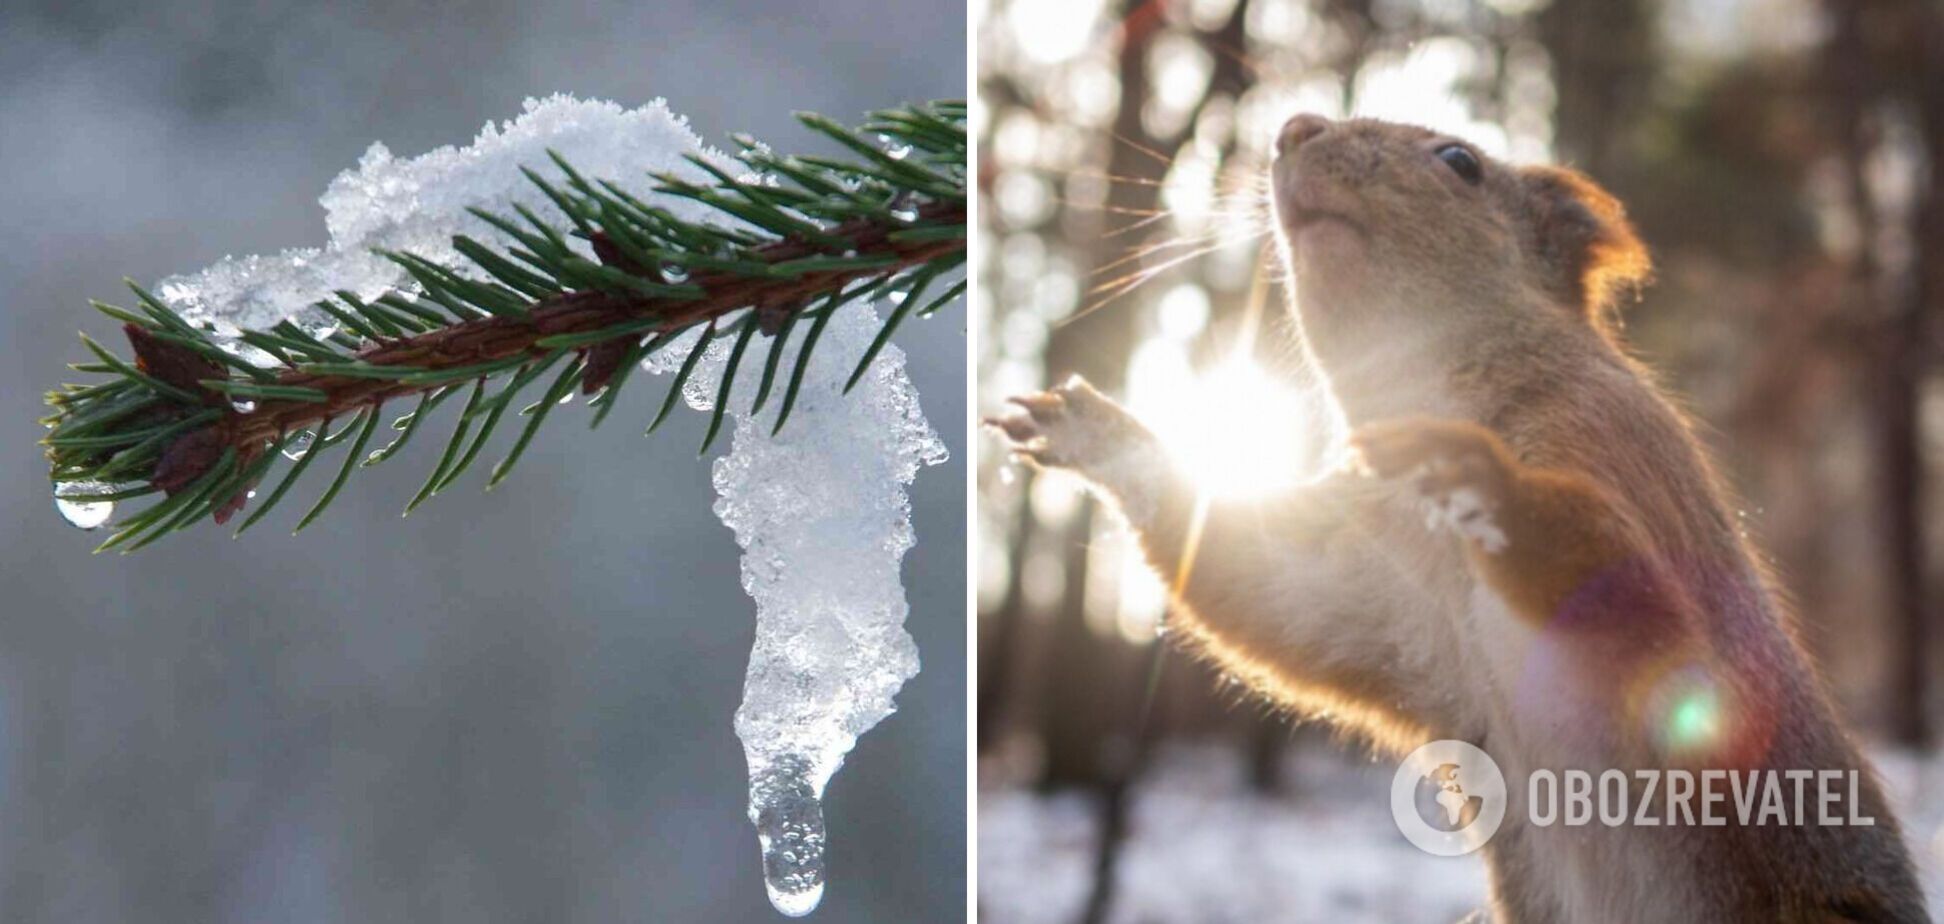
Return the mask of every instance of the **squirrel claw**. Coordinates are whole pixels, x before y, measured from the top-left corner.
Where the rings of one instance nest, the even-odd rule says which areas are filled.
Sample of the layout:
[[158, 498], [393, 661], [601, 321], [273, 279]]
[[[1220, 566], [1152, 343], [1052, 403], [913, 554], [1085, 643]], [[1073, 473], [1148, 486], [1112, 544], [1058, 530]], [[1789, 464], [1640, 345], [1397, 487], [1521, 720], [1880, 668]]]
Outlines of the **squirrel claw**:
[[984, 423], [1006, 436], [1016, 457], [1036, 466], [1083, 469], [1147, 440], [1146, 432], [1125, 411], [1076, 375], [1057, 387], [1041, 392], [1010, 397], [1006, 401], [1018, 410], [986, 418]]

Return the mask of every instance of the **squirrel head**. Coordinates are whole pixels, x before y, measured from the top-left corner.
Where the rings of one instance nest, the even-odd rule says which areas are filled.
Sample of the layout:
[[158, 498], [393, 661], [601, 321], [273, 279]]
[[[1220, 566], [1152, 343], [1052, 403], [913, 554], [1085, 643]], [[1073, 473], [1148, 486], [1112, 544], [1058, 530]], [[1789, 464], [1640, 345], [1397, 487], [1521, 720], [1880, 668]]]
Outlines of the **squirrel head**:
[[1493, 160], [1462, 140], [1424, 128], [1365, 119], [1338, 121], [1300, 114], [1287, 123], [1279, 136], [1273, 174], [1273, 197], [1285, 255], [1296, 278], [1298, 307], [1306, 327], [1385, 329], [1400, 323], [1437, 330], [1477, 316], [1509, 311], [1565, 316], [1610, 336], [1614, 300], [1646, 283], [1651, 263], [1617, 199], [1577, 172], [1550, 166], [1513, 166]]

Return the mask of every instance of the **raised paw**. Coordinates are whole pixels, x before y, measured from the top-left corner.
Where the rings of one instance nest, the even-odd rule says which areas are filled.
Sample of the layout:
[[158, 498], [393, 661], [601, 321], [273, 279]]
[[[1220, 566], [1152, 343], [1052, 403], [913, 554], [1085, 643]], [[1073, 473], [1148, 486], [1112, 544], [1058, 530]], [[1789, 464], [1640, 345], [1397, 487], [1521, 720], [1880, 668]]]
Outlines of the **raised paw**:
[[1368, 424], [1351, 433], [1350, 442], [1365, 470], [1378, 479], [1410, 481], [1427, 505], [1427, 525], [1434, 529], [1448, 529], [1477, 543], [1487, 552], [1500, 552], [1507, 540], [1496, 519], [1510, 488], [1512, 461], [1502, 442], [1491, 431], [1470, 422], [1424, 419], [1405, 419]]
[[1142, 446], [1151, 436], [1129, 413], [1076, 375], [1062, 385], [1047, 391], [1007, 399], [1019, 410], [983, 421], [1006, 436], [1015, 455], [1035, 465], [1085, 471], [1098, 467], [1117, 456]]

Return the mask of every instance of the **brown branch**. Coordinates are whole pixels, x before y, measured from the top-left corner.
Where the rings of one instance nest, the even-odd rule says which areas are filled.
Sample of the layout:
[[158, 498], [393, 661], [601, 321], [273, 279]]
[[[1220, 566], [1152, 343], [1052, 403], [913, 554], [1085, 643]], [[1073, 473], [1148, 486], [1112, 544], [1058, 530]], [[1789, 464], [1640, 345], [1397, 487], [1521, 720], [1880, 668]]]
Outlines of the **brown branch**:
[[[594, 331], [652, 316], [663, 320], [653, 331], [676, 330], [748, 307], [766, 310], [792, 307], [860, 279], [896, 273], [963, 249], [964, 239], [905, 244], [891, 241], [888, 235], [905, 227], [861, 218], [829, 232], [854, 244], [858, 256], [894, 255], [895, 265], [807, 272], [791, 278], [754, 278], [724, 272], [697, 273], [690, 282], [704, 290], [702, 298], [684, 300], [581, 290], [541, 301], [524, 317], [497, 316], [466, 321], [411, 337], [388, 339], [359, 351], [355, 359], [368, 364], [434, 371], [492, 362], [526, 354], [537, 358], [548, 351], [535, 345], [541, 338]], [[325, 401], [259, 400], [251, 411], [234, 411], [203, 429], [221, 434], [221, 440], [206, 440], [218, 455], [225, 446], [246, 453], [290, 431], [342, 416], [358, 409], [451, 384], [408, 384], [388, 380], [319, 374], [293, 369], [278, 375], [276, 384], [316, 389], [328, 395]], [[757, 249], [756, 256], [773, 264], [827, 252], [827, 247], [788, 238]], [[964, 203], [935, 203], [920, 210], [924, 223], [964, 222]]]

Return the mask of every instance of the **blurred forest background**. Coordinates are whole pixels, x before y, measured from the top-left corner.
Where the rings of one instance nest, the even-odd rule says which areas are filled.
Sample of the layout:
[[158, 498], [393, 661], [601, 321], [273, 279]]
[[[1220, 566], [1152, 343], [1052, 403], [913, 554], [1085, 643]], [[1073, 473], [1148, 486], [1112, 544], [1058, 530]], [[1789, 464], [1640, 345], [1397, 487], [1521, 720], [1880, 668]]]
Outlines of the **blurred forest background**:
[[[812, 11], [778, 0], [361, 0], [325, 4], [283, 0], [6, 0], [0, 13], [0, 447], [0, 903], [4, 922], [778, 922], [763, 889], [740, 743], [731, 731], [755, 622], [732, 534], [713, 516], [709, 460], [695, 458], [707, 417], [680, 411], [650, 440], [640, 436], [661, 395], [651, 382], [630, 392], [601, 431], [587, 432], [584, 404], [560, 408], [514, 477], [488, 495], [479, 472], [403, 521], [398, 514], [441, 448], [421, 435], [397, 462], [360, 475], [326, 516], [295, 539], [288, 506], [242, 540], [205, 524], [130, 556], [88, 554], [104, 536], [69, 529], [55, 512], [39, 447], [41, 399], [84, 354], [75, 330], [118, 343], [115, 323], [88, 308], [88, 298], [128, 304], [124, 275], [146, 283], [238, 255], [325, 242], [320, 193], [377, 139], [401, 157], [471, 141], [485, 122], [518, 116], [523, 98], [565, 92], [637, 106], [664, 95], [710, 145], [745, 130], [785, 151], [837, 152], [791, 118], [805, 108], [852, 125], [871, 108], [966, 94], [963, 19], [887, 0], [825, 0]], [[917, 541], [904, 564], [922, 670], [896, 698], [901, 711], [862, 737], [827, 793], [830, 881], [821, 920], [911, 922], [957, 913], [965, 892], [965, 316], [952, 309], [899, 331], [924, 407], [954, 458], [920, 474], [911, 492]]]
[[[1744, 519], [1800, 602], [1802, 633], [1904, 803], [1909, 835], [1937, 900], [1940, 777], [1927, 760], [1939, 737], [1936, 603], [1944, 558], [1938, 478], [1944, 442], [1944, 7], [1930, 0], [993, 0], [978, 8], [982, 208], [980, 283], [980, 414], [999, 412], [1004, 398], [1080, 373], [1151, 417], [1194, 416], [1180, 401], [1242, 361], [1255, 377], [1301, 391], [1267, 247], [1258, 185], [1276, 127], [1298, 110], [1435, 124], [1512, 160], [1555, 160], [1587, 171], [1626, 203], [1658, 262], [1660, 280], [1626, 311], [1629, 340], [1707, 424], [1706, 436], [1745, 498]], [[980, 905], [994, 921], [1452, 920], [1478, 902], [1484, 886], [1476, 859], [1437, 861], [1404, 847], [1382, 803], [1391, 771], [1262, 709], [1204, 666], [1155, 644], [1163, 594], [1131, 559], [1116, 523], [1063, 480], [1014, 471], [986, 436], [979, 471]], [[1300, 426], [1268, 412], [1220, 425], [1263, 431]], [[1267, 287], [1268, 321], [1252, 345], [1246, 328]], [[1242, 393], [1249, 407], [1273, 407], [1274, 385]]]

